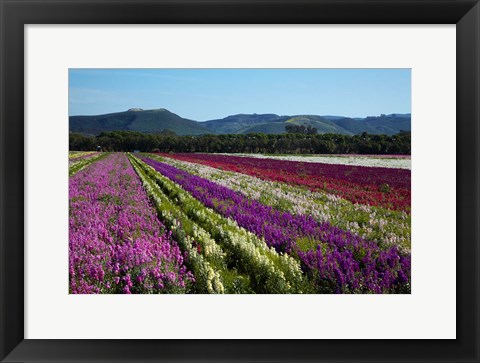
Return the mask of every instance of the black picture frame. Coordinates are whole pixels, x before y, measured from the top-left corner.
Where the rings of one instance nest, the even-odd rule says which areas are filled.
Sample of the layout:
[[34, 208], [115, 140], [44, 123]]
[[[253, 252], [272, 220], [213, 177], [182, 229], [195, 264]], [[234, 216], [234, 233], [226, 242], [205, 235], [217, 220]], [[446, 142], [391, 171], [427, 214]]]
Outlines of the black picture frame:
[[[0, 126], [1, 148], [0, 168], [1, 274], [0, 309], [0, 360], [7, 362], [134, 362], [138, 361], [181, 362], [315, 362], [479, 362], [479, 185], [479, 155], [480, 5], [477, 0], [280, 0], [276, 1], [260, 0], [164, 0], [98, 0], [45, 0], [0, 0], [1, 25]], [[204, 24], [226, 23], [267, 24], [456, 24], [457, 97], [456, 142], [457, 164], [457, 234], [457, 339], [453, 340], [28, 340], [24, 339], [24, 81], [24, 24], [154, 24], [158, 23], [181, 23]]]

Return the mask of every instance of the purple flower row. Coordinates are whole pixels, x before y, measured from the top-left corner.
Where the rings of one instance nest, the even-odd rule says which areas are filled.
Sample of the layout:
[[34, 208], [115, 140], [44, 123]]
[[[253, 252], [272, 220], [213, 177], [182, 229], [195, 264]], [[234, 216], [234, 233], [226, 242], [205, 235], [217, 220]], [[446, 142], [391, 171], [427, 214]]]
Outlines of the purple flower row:
[[124, 154], [111, 154], [86, 168], [70, 178], [69, 189], [69, 258], [70, 292], [83, 294], [90, 293], [152, 293], [183, 292], [186, 286], [193, 278], [184, 265], [182, 255], [178, 247], [157, 217], [155, 209], [151, 205], [138, 177]]
[[381, 250], [374, 242], [365, 240], [358, 236], [326, 223], [319, 223], [309, 215], [295, 215], [281, 211], [247, 198], [241, 194], [204, 178], [193, 175], [164, 163], [143, 157], [146, 163], [165, 176], [177, 183], [208, 207], [212, 208], [224, 216], [235, 220], [239, 225], [265, 239], [266, 243], [279, 251], [298, 256], [305, 271], [315, 283], [318, 292], [372, 292], [376, 293], [389, 292], [404, 292], [409, 289], [410, 271], [410, 256], [401, 256], [397, 248], [393, 247], [386, 251]]

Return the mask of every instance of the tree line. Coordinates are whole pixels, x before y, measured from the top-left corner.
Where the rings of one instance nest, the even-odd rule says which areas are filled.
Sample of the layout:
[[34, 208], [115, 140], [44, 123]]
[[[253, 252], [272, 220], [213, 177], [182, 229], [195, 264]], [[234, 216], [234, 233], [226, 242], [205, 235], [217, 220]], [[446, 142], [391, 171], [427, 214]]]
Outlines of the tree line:
[[261, 133], [216, 135], [212, 134], [197, 136], [179, 136], [170, 131], [157, 134], [148, 134], [131, 131], [113, 131], [103, 132], [97, 136], [89, 136], [70, 132], [69, 139], [69, 149], [77, 151], [87, 151], [100, 149], [104, 151], [128, 151], [155, 152], [198, 152], [221, 153], [250, 153], [297, 154], [411, 154], [411, 132], [402, 132], [393, 136], [363, 133], [358, 135], [324, 134], [292, 133], [282, 134], [265, 134]]

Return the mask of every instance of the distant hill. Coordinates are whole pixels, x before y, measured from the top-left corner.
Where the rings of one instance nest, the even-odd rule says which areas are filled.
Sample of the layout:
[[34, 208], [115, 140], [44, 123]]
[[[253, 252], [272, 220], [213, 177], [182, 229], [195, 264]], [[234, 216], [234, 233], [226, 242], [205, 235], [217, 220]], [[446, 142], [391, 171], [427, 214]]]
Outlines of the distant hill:
[[411, 131], [411, 118], [410, 114], [398, 114], [375, 116], [364, 118], [352, 118], [341, 116], [296, 115], [294, 116], [280, 116], [273, 114], [240, 114], [226, 117], [222, 119], [208, 121], [201, 123], [214, 132], [220, 134], [239, 134], [260, 132], [270, 134], [280, 134], [286, 132], [285, 126], [290, 123], [298, 125], [309, 125], [316, 128], [319, 133], [333, 133], [350, 135], [359, 134], [365, 132], [372, 134], [384, 134], [393, 135], [403, 130], [406, 131]]
[[363, 119], [357, 119], [347, 118], [339, 118], [331, 121], [337, 125], [337, 126], [349, 131], [350, 133], [355, 134], [359, 134], [365, 132], [372, 134], [378, 133], [376, 129], [363, 122]]
[[164, 130], [170, 130], [179, 135], [198, 135], [212, 133], [212, 131], [203, 126], [201, 123], [183, 118], [165, 109], [144, 110], [137, 108], [132, 108], [127, 111], [115, 113], [93, 116], [69, 116], [69, 132], [97, 135], [104, 131], [135, 131], [147, 133], [158, 133]]
[[375, 130], [377, 132], [370, 132], [375, 133], [385, 134], [389, 135], [397, 133], [401, 130], [410, 131], [411, 129], [411, 115], [395, 115], [382, 115], [378, 117], [369, 117], [365, 118], [362, 122], [369, 127]]
[[[202, 122], [207, 128], [217, 133], [224, 134], [238, 134], [242, 133], [250, 128], [255, 127], [259, 125], [282, 122], [287, 120], [290, 116], [279, 116], [275, 114], [238, 114], [236, 115], [232, 115], [224, 118]], [[286, 132], [283, 128], [283, 131], [277, 133]], [[254, 132], [262, 132], [260, 131], [251, 131]], [[268, 134], [272, 132], [264, 132]]]
[[236, 134], [255, 133], [278, 134], [285, 133], [287, 124], [308, 125], [316, 128], [319, 133], [333, 133], [351, 135], [363, 133], [392, 135], [403, 131], [411, 131], [411, 114], [395, 114], [375, 116], [371, 116], [364, 118], [353, 118], [341, 116], [331, 116], [305, 115], [281, 116], [274, 114], [241, 114], [233, 115], [220, 119], [199, 122], [183, 118], [165, 109], [143, 110], [136, 107], [127, 111], [95, 116], [73, 116], [69, 117], [70, 132], [97, 135], [104, 131], [136, 131], [148, 133], [158, 133], [168, 129], [179, 135], [225, 134]]
[[333, 121], [325, 119], [323, 116], [307, 115], [300, 116], [294, 116], [285, 122], [300, 125], [306, 125], [314, 127], [318, 130], [318, 133], [326, 133], [349, 134], [354, 134], [347, 129], [346, 129], [338, 125]]
[[259, 132], [270, 134], [280, 134], [286, 132], [285, 126], [289, 123], [301, 125], [310, 125], [317, 128], [319, 133], [331, 133], [352, 134], [347, 130], [345, 130], [320, 116], [312, 115], [280, 116], [275, 114], [241, 114], [234, 115], [221, 119], [202, 122], [211, 130], [220, 134], [239, 134]]
[[255, 133], [276, 134], [281, 134], [286, 132], [286, 127], [285, 129], [286, 123], [284, 122], [273, 122], [269, 123], [262, 123], [242, 129], [240, 133], [246, 134], [249, 133]]
[[346, 117], [344, 116], [338, 116], [326, 115], [322, 115], [323, 118], [327, 120], [336, 120], [341, 119]]

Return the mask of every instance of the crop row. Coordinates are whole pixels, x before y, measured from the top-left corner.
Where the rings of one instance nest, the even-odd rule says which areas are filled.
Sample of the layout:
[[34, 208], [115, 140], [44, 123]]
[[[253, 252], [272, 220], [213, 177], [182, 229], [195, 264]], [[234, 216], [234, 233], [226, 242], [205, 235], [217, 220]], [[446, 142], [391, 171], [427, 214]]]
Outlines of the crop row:
[[[251, 290], [258, 293], [305, 293], [308, 287], [300, 269], [299, 263], [285, 254], [277, 253], [274, 248], [269, 248], [264, 241], [252, 233], [240, 227], [235, 221], [223, 217], [204, 205], [172, 180], [158, 172], [152, 167], [137, 159], [143, 169], [169, 199], [175, 203], [187, 217], [210, 236], [214, 242], [218, 244], [225, 253], [227, 265], [230, 269], [236, 269], [242, 274], [248, 276]], [[198, 240], [200, 234], [196, 233], [194, 237]]]
[[81, 156], [81, 157], [69, 160], [69, 176], [72, 176], [92, 163], [99, 160], [108, 154], [102, 153], [89, 153], [87, 154]]
[[150, 205], [148, 197], [139, 178], [124, 154], [109, 154], [70, 178], [69, 191], [69, 288], [71, 293], [184, 293], [194, 281], [193, 275], [185, 267], [182, 253], [163, 224], [157, 218], [156, 210]]
[[410, 187], [410, 171], [403, 169], [380, 168], [314, 163], [306, 163], [293, 161], [277, 160], [214, 154], [168, 154], [167, 156], [180, 160], [198, 163], [226, 170], [238, 172], [267, 180], [282, 182], [307, 188], [313, 191], [322, 191], [336, 195], [355, 203], [379, 206], [389, 209], [409, 212], [411, 196]]
[[381, 246], [397, 246], [406, 251], [410, 251], [410, 215], [400, 211], [393, 211], [382, 208], [365, 205], [355, 204], [339, 197], [322, 192], [313, 192], [307, 189], [289, 185], [285, 183], [274, 182], [239, 173], [226, 171], [199, 164], [149, 154], [150, 158], [161, 161], [192, 174], [208, 179], [242, 194], [248, 198], [256, 200], [261, 203], [286, 212], [311, 215], [317, 222], [328, 222], [333, 225], [375, 242]]
[[194, 273], [196, 282], [195, 287], [195, 292], [200, 293], [243, 293], [248, 292], [249, 285], [248, 281], [248, 277], [242, 276], [234, 270], [230, 271], [226, 270], [226, 255], [211, 237], [209, 233], [188, 218], [179, 206], [175, 205], [163, 192], [159, 186], [155, 183], [155, 176], [151, 177], [152, 172], [136, 159], [130, 156], [128, 156], [135, 170], [140, 177], [147, 192], [150, 198], [156, 206], [159, 217], [172, 232], [173, 236], [178, 243], [181, 249], [186, 252], [187, 256], [186, 263]]
[[279, 252], [285, 252], [300, 260], [303, 268], [311, 281], [313, 281], [318, 292], [404, 292], [409, 290], [410, 278], [410, 254], [400, 254], [396, 246], [383, 250], [377, 244], [334, 226], [326, 222], [319, 223], [309, 215], [294, 214], [273, 208], [246, 197], [242, 194], [206, 179], [196, 176], [167, 164], [143, 157], [143, 160], [161, 174], [179, 185], [205, 206], [211, 208], [225, 217], [236, 221], [238, 225], [253, 233]]
[[86, 157], [89, 155], [97, 153], [93, 151], [70, 151], [69, 154], [69, 161], [84, 157]]
[[[137, 168], [150, 194], [154, 199], [161, 217], [170, 225], [178, 225], [177, 234], [182, 228], [186, 233], [187, 242], [183, 242], [186, 250], [192, 250], [191, 246], [196, 244], [201, 248], [196, 250], [201, 253], [217, 275], [226, 292], [244, 292], [271, 293], [294, 293], [311, 292], [298, 263], [293, 258], [269, 248], [262, 239], [242, 228], [235, 222], [216, 213], [212, 209], [207, 207], [169, 178], [157, 172], [150, 166], [135, 158], [130, 157], [131, 161]], [[235, 276], [231, 276], [231, 269], [238, 272], [239, 279]]]
[[400, 158], [377, 156], [353, 155], [307, 155], [303, 156], [295, 155], [283, 155], [249, 154], [223, 154], [228, 155], [249, 157], [267, 159], [281, 160], [301, 162], [309, 162], [327, 164], [374, 167], [404, 169], [411, 169], [411, 159], [406, 157]]

